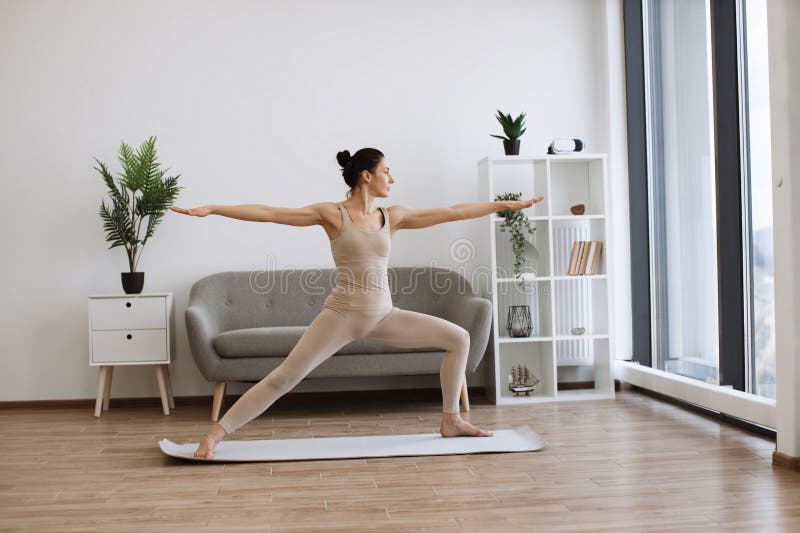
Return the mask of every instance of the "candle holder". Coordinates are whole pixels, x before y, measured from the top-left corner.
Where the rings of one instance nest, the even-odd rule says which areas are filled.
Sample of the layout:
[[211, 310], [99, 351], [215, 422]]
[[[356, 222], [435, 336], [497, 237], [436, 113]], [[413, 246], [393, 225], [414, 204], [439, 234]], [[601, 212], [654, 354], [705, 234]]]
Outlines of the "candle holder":
[[529, 337], [532, 331], [530, 308], [528, 305], [511, 305], [508, 309], [506, 328], [507, 334], [511, 337]]

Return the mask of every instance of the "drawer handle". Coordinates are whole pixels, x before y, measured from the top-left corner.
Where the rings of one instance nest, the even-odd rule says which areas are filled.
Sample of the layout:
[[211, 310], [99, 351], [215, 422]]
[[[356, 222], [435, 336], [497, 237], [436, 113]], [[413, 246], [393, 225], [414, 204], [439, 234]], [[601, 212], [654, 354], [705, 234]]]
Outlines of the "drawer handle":
[[127, 308], [131, 307], [131, 302], [126, 302], [126, 307], [129, 307]]
[[130, 334], [128, 334], [126, 335], [127, 339], [132, 339], [132, 335]]

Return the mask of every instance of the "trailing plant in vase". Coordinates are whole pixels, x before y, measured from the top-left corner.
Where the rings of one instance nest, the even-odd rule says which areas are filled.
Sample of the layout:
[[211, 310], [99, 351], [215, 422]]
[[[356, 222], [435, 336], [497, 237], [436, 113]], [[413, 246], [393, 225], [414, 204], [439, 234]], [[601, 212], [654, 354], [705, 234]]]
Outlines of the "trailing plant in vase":
[[503, 140], [505, 155], [519, 155], [520, 142], [519, 137], [527, 130], [524, 128], [525, 112], [521, 113], [516, 119], [512, 119], [510, 114], [502, 115], [504, 114], [498, 109], [496, 118], [500, 123], [506, 136], [502, 136], [491, 134], [490, 135]]
[[[532, 227], [531, 222], [528, 217], [522, 210], [517, 211], [507, 210], [496, 211], [497, 215], [504, 218], [500, 225], [500, 231], [504, 233], [507, 228], [511, 234], [510, 239], [515, 256], [514, 271], [515, 277], [520, 278], [522, 273], [521, 270], [524, 260], [524, 252], [527, 242], [527, 238], [525, 232], [532, 236], [536, 228]], [[504, 193], [496, 196], [494, 201], [505, 201], [510, 200], [519, 201], [523, 193]]]
[[[102, 199], [99, 214], [104, 222], [103, 227], [107, 233], [106, 240], [111, 243], [109, 249], [119, 246], [124, 246], [127, 254], [130, 271], [121, 273], [123, 287], [126, 293], [141, 293], [145, 273], [135, 270], [144, 247], [167, 210], [174, 202], [181, 188], [176, 184], [180, 175], [163, 178], [168, 169], [160, 170], [155, 145], [156, 137], [152, 136], [142, 144], [136, 152], [123, 141], [119, 150], [119, 158], [123, 172], [117, 174], [120, 178], [118, 187], [106, 165], [94, 157], [99, 166], [94, 167], [101, 175], [107, 186], [112, 202], [112, 209], [107, 208]], [[145, 217], [147, 221], [143, 238], [141, 232]]]

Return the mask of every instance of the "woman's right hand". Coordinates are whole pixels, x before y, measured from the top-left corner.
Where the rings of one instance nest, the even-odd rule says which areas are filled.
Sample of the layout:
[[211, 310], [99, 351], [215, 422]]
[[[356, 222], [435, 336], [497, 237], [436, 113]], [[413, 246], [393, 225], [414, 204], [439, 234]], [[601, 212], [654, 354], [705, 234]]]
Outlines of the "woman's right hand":
[[170, 209], [176, 212], [193, 216], [204, 217], [212, 213], [212, 207], [207, 205], [188, 209], [174, 206], [170, 206]]

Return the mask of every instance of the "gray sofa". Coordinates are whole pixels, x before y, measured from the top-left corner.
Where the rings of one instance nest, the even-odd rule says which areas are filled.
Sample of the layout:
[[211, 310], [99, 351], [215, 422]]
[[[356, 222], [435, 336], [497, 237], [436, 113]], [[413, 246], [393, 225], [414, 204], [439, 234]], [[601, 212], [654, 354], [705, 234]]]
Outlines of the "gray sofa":
[[[185, 319], [191, 352], [204, 378], [215, 383], [211, 420], [218, 421], [227, 381], [258, 382], [281, 363], [322, 308], [325, 298], [335, 286], [335, 268], [303, 269], [233, 271], [216, 273], [198, 280], [191, 288]], [[448, 269], [428, 267], [389, 267], [388, 274], [394, 306], [444, 318], [466, 329], [471, 334], [467, 371], [474, 372], [486, 351], [492, 322], [491, 300], [475, 296], [471, 286], [464, 277]], [[374, 340], [358, 339], [349, 343], [314, 369], [306, 378], [438, 374], [444, 353], [440, 346], [412, 350], [402, 349]], [[461, 393], [462, 410], [469, 411], [469, 403], [465, 378]]]

